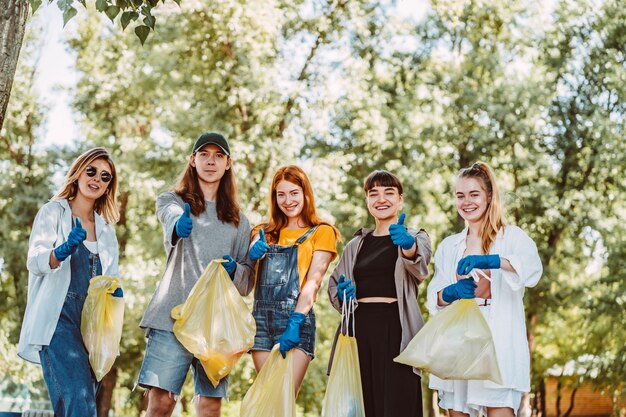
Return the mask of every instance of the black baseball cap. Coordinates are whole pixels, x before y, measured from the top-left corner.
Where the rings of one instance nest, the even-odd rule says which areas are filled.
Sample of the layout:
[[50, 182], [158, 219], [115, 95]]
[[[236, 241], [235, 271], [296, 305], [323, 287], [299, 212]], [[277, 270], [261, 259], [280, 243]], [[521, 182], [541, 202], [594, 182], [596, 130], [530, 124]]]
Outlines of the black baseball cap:
[[216, 132], [207, 132], [200, 135], [196, 141], [193, 147], [192, 153], [195, 153], [203, 147], [209, 144], [213, 144], [217, 146], [228, 156], [230, 156], [230, 150], [228, 142], [225, 137], [221, 134]]

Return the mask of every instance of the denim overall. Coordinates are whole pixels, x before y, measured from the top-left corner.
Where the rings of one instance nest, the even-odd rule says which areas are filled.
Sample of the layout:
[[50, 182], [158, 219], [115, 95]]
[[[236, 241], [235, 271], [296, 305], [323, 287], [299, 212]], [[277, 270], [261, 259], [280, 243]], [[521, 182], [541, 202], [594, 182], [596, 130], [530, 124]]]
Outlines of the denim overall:
[[[258, 273], [255, 287], [253, 315], [255, 319], [257, 328], [253, 350], [263, 350], [270, 351], [285, 330], [290, 315], [295, 309], [300, 292], [300, 279], [298, 269], [298, 248], [318, 227], [314, 226], [296, 240], [295, 244], [288, 246], [271, 244], [263, 259], [259, 261]], [[314, 357], [315, 335], [315, 315], [312, 308], [307, 315], [304, 323], [300, 329], [300, 343], [296, 346], [310, 356]]]
[[95, 276], [103, 274], [99, 256], [91, 253], [82, 242], [70, 257], [71, 273], [71, 280], [57, 326], [49, 345], [43, 346], [40, 352], [40, 356], [44, 378], [54, 410], [55, 417], [96, 417], [96, 381], [91, 369], [88, 354], [84, 345], [80, 329], [82, 309], [87, 295], [90, 279]]

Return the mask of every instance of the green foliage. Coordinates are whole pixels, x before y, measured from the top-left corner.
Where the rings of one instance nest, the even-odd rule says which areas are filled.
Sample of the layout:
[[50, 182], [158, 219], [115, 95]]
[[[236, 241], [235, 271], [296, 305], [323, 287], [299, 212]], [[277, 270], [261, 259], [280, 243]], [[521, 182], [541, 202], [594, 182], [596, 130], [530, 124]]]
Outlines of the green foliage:
[[[142, 46], [151, 32], [155, 30], [156, 18], [153, 14], [153, 10], [159, 6], [159, 2], [165, 4], [165, 0], [95, 0], [94, 4], [97, 11], [103, 13], [113, 22], [117, 16], [121, 14], [119, 21], [123, 31], [131, 21], [137, 21], [139, 14], [143, 15], [143, 25], [139, 24], [133, 29]], [[63, 13], [63, 25], [65, 26], [78, 12], [74, 5], [74, 0], [56, 0], [57, 6]], [[42, 4], [42, 0], [28, 0], [34, 14]], [[87, 8], [86, 0], [77, 0], [83, 7]], [[172, 0], [175, 4], [180, 5], [180, 0]], [[47, 0], [48, 4], [52, 4], [55, 0]]]
[[[164, 267], [161, 230], [153, 212], [156, 195], [169, 188], [184, 165], [195, 137], [205, 130], [222, 130], [230, 140], [242, 207], [254, 224], [266, 218], [269, 181], [277, 166], [297, 162], [311, 175], [320, 214], [338, 226], [347, 242], [357, 228], [373, 224], [364, 204], [362, 181], [373, 169], [390, 169], [402, 178], [408, 225], [427, 229], [434, 243], [464, 227], [455, 210], [453, 191], [455, 172], [479, 159], [492, 164], [502, 189], [508, 223], [520, 225], [537, 243], [544, 265], [544, 275], [538, 286], [526, 292], [528, 328], [533, 350], [533, 384], [537, 388], [549, 369], [562, 369], [571, 358], [582, 370], [577, 380], [616, 393], [624, 393], [626, 328], [623, 226], [626, 156], [623, 148], [626, 96], [624, 56], [626, 11], [618, 0], [596, 3], [561, 1], [551, 10], [535, 2], [498, 3], [473, 0], [433, 0], [430, 12], [417, 23], [390, 5], [376, 2], [238, 2], [227, 0], [211, 1], [185, 1], [180, 9], [161, 7], [158, 30], [145, 46], [101, 24], [98, 13], [92, 13], [80, 23], [77, 35], [69, 41], [81, 78], [74, 92], [74, 108], [81, 116], [85, 139], [79, 147], [102, 145], [111, 150], [119, 172], [122, 219], [116, 228], [121, 250], [121, 268], [128, 302], [121, 356], [115, 364], [118, 369], [116, 415], [137, 415], [142, 396], [131, 392], [145, 347], [143, 334], [137, 326]], [[9, 307], [25, 302], [23, 260], [30, 223], [38, 207], [49, 195], [50, 162], [58, 160], [58, 155], [31, 153], [26, 135], [13, 133], [8, 142], [32, 163], [23, 165], [6, 146], [3, 168], [15, 174], [2, 180], [1, 220], [15, 228], [3, 228], [1, 296], [9, 301], [2, 313], [11, 323], [19, 322], [20, 312]], [[316, 359], [311, 363], [297, 403], [305, 413], [319, 415], [326, 381], [325, 368], [339, 315], [329, 306], [323, 289], [315, 306], [318, 322]], [[158, 3], [135, 0], [96, 0], [96, 9], [121, 23], [123, 30], [131, 24], [143, 43], [156, 25], [150, 10]], [[245, 357], [231, 376], [229, 412], [233, 413], [255, 376], [251, 361]], [[14, 100], [12, 118], [41, 113], [26, 111]], [[11, 132], [28, 131], [26, 122], [7, 122]], [[27, 179], [33, 190], [15, 194], [16, 184]], [[419, 302], [424, 306], [425, 285], [421, 287]], [[29, 95], [19, 93], [20, 101], [29, 103]], [[73, 0], [59, 2], [67, 11]], [[188, 398], [193, 388], [187, 383], [184, 393]]]
[[[182, 155], [186, 154], [193, 137], [203, 130], [222, 130], [231, 140], [243, 205], [254, 220], [260, 221], [265, 215], [268, 180], [277, 165], [298, 161], [311, 174], [322, 213], [338, 225], [347, 242], [358, 227], [371, 223], [363, 203], [362, 181], [372, 169], [385, 168], [398, 173], [405, 185], [405, 209], [409, 225], [426, 228], [435, 243], [461, 227], [452, 196], [453, 178], [458, 169], [482, 158], [495, 168], [504, 192], [508, 221], [526, 229], [538, 244], [545, 266], [544, 279], [527, 295], [530, 332], [535, 338], [534, 375], [540, 379], [550, 367], [565, 363], [570, 357], [590, 352], [593, 336], [602, 326], [588, 319], [585, 309], [570, 309], [570, 305], [583, 305], [588, 291], [581, 281], [571, 278], [588, 264], [592, 244], [585, 235], [599, 230], [603, 219], [614, 218], [618, 204], [614, 197], [623, 187], [624, 154], [619, 137], [623, 134], [623, 85], [611, 80], [620, 78], [620, 12], [608, 1], [603, 12], [562, 4], [552, 17], [530, 4], [496, 5], [480, 2], [433, 2], [431, 15], [417, 25], [384, 6], [359, 3], [345, 9], [343, 3], [323, 4], [304, 15], [297, 4], [260, 3], [246, 7], [224, 0], [209, 11], [201, 4], [183, 7], [179, 14], [163, 14], [158, 41], [142, 50], [127, 43], [124, 50], [108, 34], [105, 38], [86, 25], [74, 43], [80, 68], [89, 76], [79, 88], [77, 108], [88, 117], [90, 129], [113, 145], [127, 142], [128, 133], [120, 126], [143, 126], [142, 143], [151, 143], [148, 160], [155, 156], [161, 162], [143, 164], [157, 178], [173, 178]], [[323, 395], [325, 363], [313, 361], [298, 402], [306, 411], [317, 412]], [[325, 357], [336, 319], [320, 299], [319, 357]], [[231, 378], [233, 398], [240, 398], [251, 382], [249, 363]], [[141, 69], [129, 67], [121, 57], [130, 52], [145, 64]], [[574, 344], [561, 333], [574, 322], [580, 331]], [[588, 28], [576, 27], [580, 15], [588, 16]], [[155, 133], [166, 135], [165, 147], [153, 139]], [[147, 154], [139, 152], [133, 164], [141, 165]], [[545, 20], [545, 31], [536, 31], [536, 21]], [[596, 204], [603, 194], [609, 197], [610, 204]], [[614, 62], [600, 72], [597, 62]], [[614, 334], [618, 346], [625, 336]], [[116, 73], [116, 85], [106, 83]], [[600, 357], [609, 351], [597, 348]], [[602, 231], [601, 242], [609, 242]]]

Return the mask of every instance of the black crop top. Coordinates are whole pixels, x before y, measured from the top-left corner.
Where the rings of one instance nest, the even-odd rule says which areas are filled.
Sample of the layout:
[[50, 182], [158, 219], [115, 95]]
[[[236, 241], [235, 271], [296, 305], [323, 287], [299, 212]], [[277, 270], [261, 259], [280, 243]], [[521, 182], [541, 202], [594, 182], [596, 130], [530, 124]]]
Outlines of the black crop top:
[[368, 297], [382, 297], [397, 298], [394, 275], [398, 252], [397, 246], [393, 244], [390, 236], [374, 236], [371, 232], [364, 239], [356, 260], [353, 272], [356, 285], [356, 293], [357, 299]]

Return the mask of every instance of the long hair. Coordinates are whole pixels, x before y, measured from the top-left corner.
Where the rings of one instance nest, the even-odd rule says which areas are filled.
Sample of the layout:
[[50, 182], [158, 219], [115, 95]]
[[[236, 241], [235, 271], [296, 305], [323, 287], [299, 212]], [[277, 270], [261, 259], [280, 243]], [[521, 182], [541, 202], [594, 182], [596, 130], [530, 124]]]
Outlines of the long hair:
[[280, 232], [288, 223], [288, 218], [280, 209], [277, 202], [276, 189], [279, 183], [284, 180], [292, 183], [302, 188], [304, 197], [303, 207], [300, 218], [307, 227], [312, 227], [321, 224], [327, 224], [333, 228], [337, 237], [339, 237], [339, 232], [335, 227], [324, 221], [319, 218], [316, 212], [313, 190], [310, 182], [306, 174], [300, 167], [294, 165], [290, 165], [279, 168], [275, 174], [272, 181], [270, 193], [269, 221], [264, 227], [265, 234], [269, 236], [272, 242], [277, 242], [279, 238]]
[[[240, 220], [240, 208], [237, 197], [237, 188], [235, 178], [233, 172], [232, 160], [230, 169], [226, 170], [220, 181], [217, 192], [216, 201], [217, 218], [224, 223], [231, 223], [238, 227]], [[200, 186], [196, 168], [191, 165], [191, 158], [189, 158], [186, 166], [179, 176], [176, 184], [172, 190], [190, 205], [191, 212], [197, 216], [206, 209], [206, 203]]]
[[115, 165], [107, 150], [101, 147], [97, 147], [89, 150], [82, 154], [74, 161], [65, 177], [65, 182], [60, 188], [54, 196], [52, 200], [66, 199], [70, 201], [74, 199], [78, 191], [78, 179], [84, 170], [95, 160], [101, 159], [107, 162], [110, 166], [112, 178], [108, 184], [105, 193], [95, 201], [94, 207], [94, 211], [103, 217], [107, 223], [114, 224], [118, 221], [120, 216], [117, 201], [117, 192], [118, 182]]
[[499, 230], [505, 225], [502, 213], [502, 208], [499, 190], [493, 171], [487, 163], [479, 161], [470, 167], [461, 169], [458, 174], [458, 178], [474, 178], [478, 180], [487, 194], [487, 208], [479, 226], [479, 235], [481, 239], [483, 253], [488, 254]]

